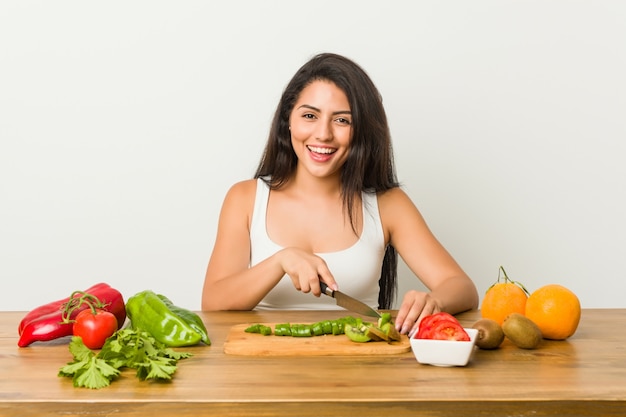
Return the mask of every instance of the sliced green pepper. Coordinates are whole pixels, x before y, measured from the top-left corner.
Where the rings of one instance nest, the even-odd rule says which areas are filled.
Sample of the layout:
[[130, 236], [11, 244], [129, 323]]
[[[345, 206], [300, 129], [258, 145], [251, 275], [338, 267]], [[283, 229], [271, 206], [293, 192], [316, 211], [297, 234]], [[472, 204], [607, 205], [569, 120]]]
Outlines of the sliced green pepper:
[[332, 334], [332, 330], [333, 330], [332, 326], [332, 322], [329, 320], [324, 320], [322, 323], [323, 329], [323, 333], [326, 334]]
[[324, 331], [324, 327], [322, 323], [321, 322], [317, 322], [311, 326], [312, 331], [314, 336], [320, 336], [325, 334]]
[[136, 294], [128, 299], [126, 306], [126, 311], [133, 328], [143, 330], [149, 333], [157, 340], [165, 345], [174, 347], [195, 345], [201, 341], [203, 336], [196, 329], [197, 326], [193, 326], [177, 314], [159, 297], [152, 290], [146, 290]]
[[[329, 335], [338, 335], [345, 334], [345, 328], [352, 325], [352, 328], [360, 328], [366, 325], [371, 327], [372, 323], [364, 323], [362, 319], [349, 316], [334, 320], [325, 320], [311, 324], [294, 324], [286, 323], [276, 324], [274, 328], [274, 335], [279, 336], [306, 337]], [[267, 326], [257, 323], [245, 329], [246, 332], [253, 333], [272, 334], [272, 330]], [[382, 320], [390, 320], [390, 313], [389, 317], [383, 316]]]
[[310, 337], [314, 336], [310, 325], [302, 324], [295, 324], [291, 326], [291, 333], [293, 337]]
[[253, 325], [252, 325], [245, 329], [245, 332], [252, 333], [259, 333], [263, 335], [271, 335], [272, 333], [271, 327], [258, 323]]
[[274, 333], [278, 336], [291, 336], [291, 326], [288, 322], [284, 324], [279, 324], [275, 325]]
[[246, 328], [245, 331], [245, 332], [250, 333], [260, 333], [260, 328], [261, 324], [257, 323]]
[[335, 321], [333, 321], [331, 322], [332, 330], [332, 335], [340, 335], [344, 333], [344, 329], [343, 324], [340, 323]]

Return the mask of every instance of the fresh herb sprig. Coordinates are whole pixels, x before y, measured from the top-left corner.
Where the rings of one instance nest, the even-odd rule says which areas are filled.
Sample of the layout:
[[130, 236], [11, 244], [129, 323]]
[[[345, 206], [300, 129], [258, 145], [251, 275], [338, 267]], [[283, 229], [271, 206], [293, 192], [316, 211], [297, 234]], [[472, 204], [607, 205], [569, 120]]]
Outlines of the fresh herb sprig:
[[147, 332], [129, 328], [125, 328], [118, 331], [106, 341], [101, 350], [97, 353], [86, 347], [80, 337], [72, 337], [69, 349], [75, 359], [60, 369], [58, 376], [63, 377], [72, 377], [74, 387], [83, 387], [93, 389], [99, 389], [107, 386], [120, 375], [120, 371], [123, 367], [136, 369], [136, 376], [141, 380], [153, 379], [162, 380], [170, 380], [177, 369], [177, 361], [189, 357], [193, 354], [182, 352], [177, 352], [158, 341]]

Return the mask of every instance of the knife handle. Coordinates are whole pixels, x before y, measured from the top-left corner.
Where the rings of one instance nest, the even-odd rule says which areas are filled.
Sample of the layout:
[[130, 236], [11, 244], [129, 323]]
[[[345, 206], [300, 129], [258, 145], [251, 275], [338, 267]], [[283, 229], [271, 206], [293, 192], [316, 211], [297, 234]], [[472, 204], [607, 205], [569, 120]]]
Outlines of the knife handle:
[[323, 293], [328, 296], [333, 297], [333, 295], [334, 291], [330, 288], [322, 281], [320, 279], [320, 285], [322, 293]]

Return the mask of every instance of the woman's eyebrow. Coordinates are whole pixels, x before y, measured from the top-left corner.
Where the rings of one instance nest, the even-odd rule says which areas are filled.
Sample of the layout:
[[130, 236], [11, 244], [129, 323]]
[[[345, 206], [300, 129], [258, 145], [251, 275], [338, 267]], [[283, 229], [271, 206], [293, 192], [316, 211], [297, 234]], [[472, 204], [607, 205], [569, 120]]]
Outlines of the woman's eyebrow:
[[[313, 110], [319, 112], [321, 112], [322, 111], [318, 108], [314, 106], [306, 104], [304, 104], [300, 106], [299, 105], [298, 109], [305, 108]], [[332, 113], [333, 115], [344, 114], [351, 114], [351, 111], [349, 110], [340, 110]]]

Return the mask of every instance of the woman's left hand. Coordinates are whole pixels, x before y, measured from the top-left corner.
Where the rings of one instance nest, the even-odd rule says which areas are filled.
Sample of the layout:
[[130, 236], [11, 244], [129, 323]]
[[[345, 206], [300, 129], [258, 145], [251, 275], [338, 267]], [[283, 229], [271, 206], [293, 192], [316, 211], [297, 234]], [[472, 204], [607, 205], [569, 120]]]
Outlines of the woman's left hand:
[[442, 311], [436, 300], [428, 293], [420, 291], [412, 290], [406, 293], [395, 320], [396, 329], [401, 333], [411, 336], [418, 328], [420, 321], [427, 316]]

